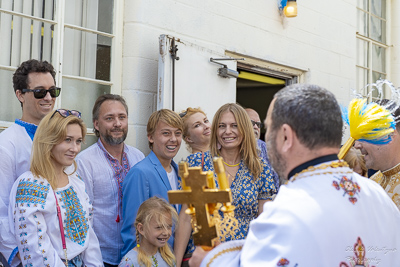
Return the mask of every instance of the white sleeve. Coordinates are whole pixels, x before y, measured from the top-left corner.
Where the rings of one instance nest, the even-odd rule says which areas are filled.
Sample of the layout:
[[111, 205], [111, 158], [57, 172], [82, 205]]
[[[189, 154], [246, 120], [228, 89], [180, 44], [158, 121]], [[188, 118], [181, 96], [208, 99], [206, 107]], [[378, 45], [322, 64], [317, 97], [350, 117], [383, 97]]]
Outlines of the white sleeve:
[[92, 204], [94, 199], [93, 190], [93, 179], [92, 175], [88, 170], [85, 164], [85, 161], [80, 158], [79, 157], [76, 161], [78, 167], [77, 170], [77, 174], [81, 177], [85, 184], [85, 188], [87, 193], [88, 194]]
[[[26, 180], [21, 180], [18, 184], [14, 184], [10, 197], [10, 210], [13, 215], [14, 221], [14, 229], [20, 255], [24, 266], [55, 266], [66, 267], [54, 248], [50, 239], [47, 233], [47, 226], [45, 218], [46, 214], [55, 211], [46, 210], [49, 208], [48, 201], [48, 196], [54, 193], [48, 186], [44, 186], [34, 182]], [[56, 220], [52, 223], [58, 223]]]
[[15, 176], [16, 176], [13, 170], [15, 164], [12, 159], [9, 155], [6, 150], [0, 147], [0, 184], [1, 182], [0, 191], [0, 250], [7, 260], [8, 260], [14, 249], [16, 249], [17, 245], [15, 237], [10, 230], [9, 220], [8, 215], [8, 206], [10, 194], [10, 190], [14, 182]]
[[89, 240], [88, 246], [84, 252], [82, 254], [83, 261], [86, 267], [98, 267], [103, 266], [103, 262], [99, 243], [96, 235], [91, 224], [90, 225], [90, 226], [88, 234], [89, 235], [88, 242]]

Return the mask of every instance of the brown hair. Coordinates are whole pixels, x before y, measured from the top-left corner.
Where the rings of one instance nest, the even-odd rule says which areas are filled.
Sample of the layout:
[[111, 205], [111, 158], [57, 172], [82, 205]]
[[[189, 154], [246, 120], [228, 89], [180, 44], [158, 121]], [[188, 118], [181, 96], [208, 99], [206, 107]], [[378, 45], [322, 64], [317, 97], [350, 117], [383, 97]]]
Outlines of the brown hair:
[[[100, 109], [102, 104], [106, 101], [110, 100], [111, 101], [119, 101], [124, 107], [126, 111], [126, 112], [128, 116], [128, 107], [125, 100], [122, 96], [114, 94], [105, 94], [98, 97], [93, 107], [92, 114], [92, 121], [98, 120], [99, 116]], [[98, 130], [93, 126], [93, 131], [97, 137], [100, 137], [100, 134]]]
[[210, 144], [210, 152], [213, 157], [218, 156], [219, 153], [217, 136], [218, 134], [218, 128], [222, 115], [226, 112], [231, 112], [234, 116], [237, 123], [239, 132], [243, 136], [243, 140], [240, 146], [240, 150], [239, 152], [246, 165], [249, 169], [255, 181], [260, 175], [262, 170], [260, 159], [258, 155], [256, 140], [254, 137], [253, 127], [249, 117], [245, 110], [239, 105], [234, 103], [228, 103], [219, 108], [214, 116], [212, 124], [212, 132]]

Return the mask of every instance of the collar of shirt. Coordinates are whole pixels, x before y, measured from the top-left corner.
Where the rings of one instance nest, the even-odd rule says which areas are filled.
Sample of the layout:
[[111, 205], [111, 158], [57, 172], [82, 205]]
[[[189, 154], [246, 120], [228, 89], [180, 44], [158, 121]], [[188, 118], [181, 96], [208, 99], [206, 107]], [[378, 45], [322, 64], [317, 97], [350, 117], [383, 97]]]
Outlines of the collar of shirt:
[[288, 175], [289, 179], [297, 173], [301, 172], [303, 170], [308, 168], [308, 167], [317, 165], [322, 163], [325, 162], [336, 160], [338, 160], [337, 154], [332, 154], [324, 156], [323, 156], [313, 159], [302, 164], [293, 169]]
[[31, 123], [25, 122], [19, 119], [17, 119], [16, 118], [15, 123], [25, 128], [26, 131], [32, 140], [33, 140], [35, 133], [38, 127], [37, 125]]

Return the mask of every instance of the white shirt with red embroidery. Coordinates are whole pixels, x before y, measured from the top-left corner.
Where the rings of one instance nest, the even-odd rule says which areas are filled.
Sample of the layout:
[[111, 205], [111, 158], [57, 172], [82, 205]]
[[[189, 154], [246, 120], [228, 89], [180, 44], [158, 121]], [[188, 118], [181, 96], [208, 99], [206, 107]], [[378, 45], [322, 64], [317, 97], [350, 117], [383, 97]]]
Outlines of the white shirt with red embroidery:
[[229, 242], [220, 245], [210, 252], [203, 261], [201, 266], [284, 266], [289, 267], [316, 266], [320, 267], [387, 266], [398, 266], [400, 262], [400, 213], [385, 191], [376, 183], [351, 171], [348, 167], [325, 167], [332, 162], [328, 162], [315, 166], [315, 170], [301, 172], [295, 177], [294, 181], [282, 186], [274, 201], [265, 204], [263, 213], [256, 219], [251, 222], [249, 233], [245, 241], [233, 243]]

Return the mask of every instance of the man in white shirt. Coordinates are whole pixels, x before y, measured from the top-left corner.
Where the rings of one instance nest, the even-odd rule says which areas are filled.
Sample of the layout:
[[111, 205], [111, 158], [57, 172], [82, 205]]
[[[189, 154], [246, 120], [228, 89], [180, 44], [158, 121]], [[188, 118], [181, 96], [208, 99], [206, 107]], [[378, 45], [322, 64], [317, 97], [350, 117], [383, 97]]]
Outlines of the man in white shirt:
[[22, 63], [13, 75], [13, 85], [16, 96], [22, 107], [22, 115], [21, 119], [16, 119], [14, 124], [5, 130], [0, 135], [0, 236], [0, 252], [7, 260], [11, 266], [17, 266], [20, 262], [18, 255], [16, 258], [18, 251], [16, 242], [14, 237], [9, 230], [8, 215], [9, 195], [13, 184], [20, 175], [29, 170], [32, 142], [38, 125], [44, 116], [54, 109], [55, 98], [59, 96], [61, 89], [55, 86], [55, 71], [52, 65], [46, 61], [40, 61], [32, 59]]
[[266, 121], [267, 127], [266, 138], [269, 158], [280, 179], [287, 184], [282, 185], [274, 201], [265, 204], [263, 213], [256, 219], [251, 222], [249, 233], [246, 240], [223, 243], [207, 254], [201, 248], [197, 248], [190, 262], [190, 266], [218, 266], [283, 266], [290, 267], [301, 266], [336, 267], [365, 266], [398, 266], [400, 259], [399, 249], [400, 245], [400, 212], [382, 188], [376, 183], [353, 172], [344, 161], [339, 161], [337, 157], [341, 141], [342, 121], [340, 108], [333, 94], [317, 85], [296, 84], [286, 87], [277, 93], [269, 108]]
[[122, 184], [131, 167], [133, 166], [144, 158], [143, 153], [137, 149], [124, 143], [128, 130], [128, 108], [126, 102], [121, 96], [112, 94], [106, 94], [101, 96], [96, 100], [93, 110], [93, 123], [96, 136], [99, 137], [97, 142], [80, 153], [77, 158], [78, 172], [85, 182], [86, 188], [93, 206], [93, 222], [94, 229], [99, 241], [103, 259], [105, 266], [118, 266], [121, 260], [121, 252], [123, 245], [122, 239], [120, 234], [122, 223]]

